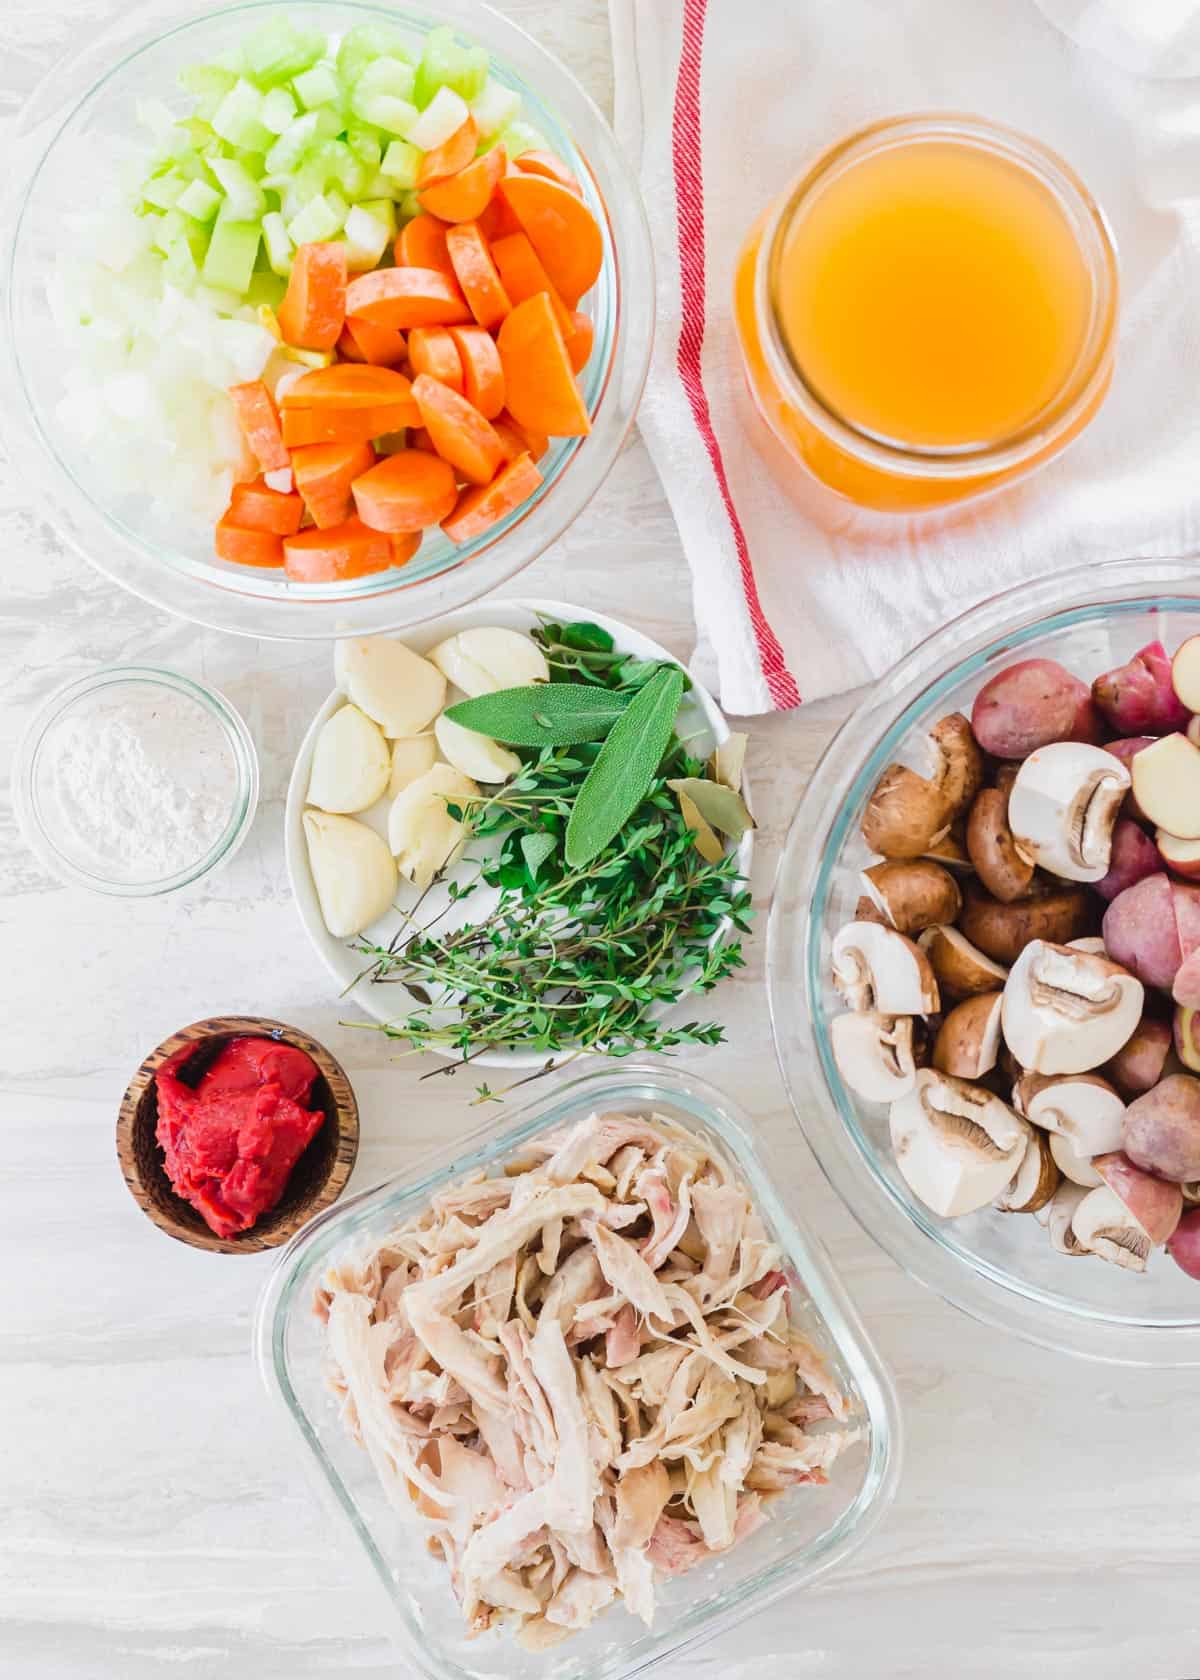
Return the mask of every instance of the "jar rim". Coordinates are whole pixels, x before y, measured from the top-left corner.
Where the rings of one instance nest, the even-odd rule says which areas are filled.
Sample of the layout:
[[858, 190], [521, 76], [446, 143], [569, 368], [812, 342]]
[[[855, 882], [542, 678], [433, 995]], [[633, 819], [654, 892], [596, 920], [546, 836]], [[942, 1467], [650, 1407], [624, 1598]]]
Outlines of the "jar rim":
[[[910, 477], [956, 480], [1005, 471], [1027, 463], [1075, 427], [1108, 374], [1116, 331], [1119, 285], [1117, 243], [1103, 211], [1069, 164], [1041, 142], [1007, 126], [967, 114], [920, 112], [889, 117], [858, 129], [824, 150], [796, 179], [780, 199], [760, 242], [755, 277], [755, 304], [766, 362], [781, 391], [816, 429], [852, 457], [881, 470]], [[834, 408], [813, 387], [784, 336], [775, 304], [784, 245], [797, 217], [818, 189], [849, 167], [890, 149], [942, 139], [978, 148], [1023, 170], [1052, 195], [1074, 234], [1090, 280], [1091, 304], [1087, 329], [1073, 367], [1057, 393], [1032, 419], [1005, 437], [953, 445], [915, 444], [881, 436]]]

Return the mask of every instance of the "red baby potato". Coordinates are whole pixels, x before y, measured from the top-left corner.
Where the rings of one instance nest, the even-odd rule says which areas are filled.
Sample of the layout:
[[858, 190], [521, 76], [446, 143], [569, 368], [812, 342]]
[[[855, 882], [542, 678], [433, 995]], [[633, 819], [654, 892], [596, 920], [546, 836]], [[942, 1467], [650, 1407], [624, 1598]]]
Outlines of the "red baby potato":
[[1130, 886], [1151, 875], [1161, 872], [1163, 860], [1158, 847], [1138, 824], [1129, 818], [1119, 818], [1113, 829], [1109, 870], [1103, 878], [1095, 883], [1095, 889], [1101, 897], [1110, 902]]
[[1152, 1089], [1160, 1080], [1173, 1044], [1172, 1028], [1166, 1020], [1144, 1016], [1126, 1043], [1108, 1063], [1105, 1072], [1126, 1099], [1138, 1096]]
[[1200, 1208], [1196, 1208], [1184, 1215], [1166, 1245], [1167, 1251], [1183, 1271], [1191, 1278], [1200, 1280]]
[[1067, 739], [1091, 739], [1087, 732], [1094, 728], [1088, 686], [1055, 661], [1031, 658], [1007, 667], [986, 683], [977, 696], [971, 714], [972, 728], [981, 748], [999, 758], [1022, 759], [1041, 746]]
[[[1156, 737], [1144, 735], [1103, 742], [1105, 750], [1117, 758], [1130, 769], [1135, 755], [1144, 748], [1153, 744]], [[1131, 791], [1127, 796], [1122, 809], [1124, 814], [1139, 821], [1146, 821], [1145, 816]]]
[[1124, 889], [1111, 903], [1103, 919], [1102, 934], [1108, 955], [1147, 984], [1169, 991], [1183, 957], [1173, 901], [1172, 884], [1164, 873], [1147, 877]]
[[1093, 699], [1113, 730], [1122, 735], [1161, 735], [1186, 728], [1191, 713], [1177, 697], [1172, 681], [1171, 662], [1160, 642], [1155, 641], [1139, 651], [1125, 665], [1097, 677], [1092, 686]]
[[1125, 1153], [1135, 1165], [1161, 1178], [1180, 1184], [1200, 1180], [1200, 1080], [1188, 1074], [1175, 1074], [1165, 1078], [1130, 1104], [1122, 1120], [1122, 1145]]
[[1156, 848], [1162, 860], [1173, 873], [1189, 880], [1200, 879], [1200, 840], [1182, 839], [1160, 828], [1155, 833]]

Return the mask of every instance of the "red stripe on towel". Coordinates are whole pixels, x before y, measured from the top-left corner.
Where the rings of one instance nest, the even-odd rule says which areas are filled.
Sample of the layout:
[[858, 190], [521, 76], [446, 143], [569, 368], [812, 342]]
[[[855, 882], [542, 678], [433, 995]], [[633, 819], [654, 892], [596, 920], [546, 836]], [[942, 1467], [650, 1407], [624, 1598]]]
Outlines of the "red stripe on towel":
[[777, 638], [761, 607], [745, 534], [732, 497], [703, 382], [701, 362], [706, 316], [704, 219], [700, 125], [700, 73], [707, 0], [684, 0], [681, 56], [673, 112], [673, 166], [675, 182], [682, 299], [682, 315], [677, 357], [678, 370], [695, 422], [710, 459], [733, 536], [743, 588], [763, 673], [774, 707], [781, 710], [797, 707], [802, 700]]

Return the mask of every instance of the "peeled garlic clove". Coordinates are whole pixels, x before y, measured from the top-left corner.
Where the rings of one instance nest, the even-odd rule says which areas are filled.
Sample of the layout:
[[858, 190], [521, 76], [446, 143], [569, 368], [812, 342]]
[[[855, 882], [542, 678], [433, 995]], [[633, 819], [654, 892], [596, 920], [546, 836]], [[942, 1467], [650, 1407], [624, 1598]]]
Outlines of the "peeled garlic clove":
[[459, 802], [479, 795], [476, 783], [449, 764], [434, 765], [399, 794], [391, 807], [388, 825], [389, 844], [401, 874], [423, 890], [440, 870], [456, 860], [470, 834], [469, 827], [448, 814], [447, 801]]
[[541, 649], [526, 634], [502, 627], [482, 627], [461, 632], [442, 642], [430, 652], [429, 657], [446, 678], [470, 697], [549, 680], [549, 668]]
[[445, 702], [446, 680], [436, 667], [400, 642], [386, 637], [371, 638], [339, 641], [335, 644], [335, 680], [348, 698], [379, 725], [389, 738], [417, 735], [433, 720]]
[[302, 815], [310, 868], [325, 925], [334, 938], [348, 938], [359, 933], [384, 914], [393, 902], [398, 883], [396, 866], [386, 843], [372, 828], [350, 816], [308, 810]]
[[500, 783], [507, 780], [523, 767], [518, 756], [489, 737], [466, 728], [443, 714], [436, 720], [434, 728], [437, 744], [444, 758], [457, 770], [479, 782]]
[[387, 744], [379, 727], [355, 705], [347, 704], [332, 715], [319, 732], [313, 752], [307, 802], [331, 813], [353, 813], [367, 809], [382, 796], [387, 786], [391, 767]]
[[393, 798], [430, 769], [437, 760], [437, 743], [432, 733], [401, 738], [392, 742], [390, 779], [388, 785], [388, 795]]

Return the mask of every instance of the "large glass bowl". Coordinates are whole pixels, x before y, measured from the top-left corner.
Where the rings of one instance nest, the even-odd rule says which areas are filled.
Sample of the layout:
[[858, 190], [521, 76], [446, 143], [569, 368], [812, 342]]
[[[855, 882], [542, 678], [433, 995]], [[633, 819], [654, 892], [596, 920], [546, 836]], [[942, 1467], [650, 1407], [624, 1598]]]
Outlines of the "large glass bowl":
[[[653, 263], [645, 214], [632, 173], [602, 115], [569, 73], [520, 29], [479, 0], [439, 0], [427, 10], [334, 0], [276, 0], [201, 10], [181, 24], [176, 0], [154, 0], [128, 9], [100, 39], [47, 77], [27, 105], [9, 142], [4, 224], [9, 259], [0, 278], [0, 431], [22, 481], [66, 539], [105, 574], [154, 604], [215, 628], [263, 637], [316, 638], [397, 629], [464, 604], [510, 579], [563, 533], [606, 477], [632, 422], [647, 370], [653, 327]], [[605, 262], [585, 305], [595, 324], [595, 345], [580, 382], [593, 425], [589, 437], [556, 440], [540, 464], [545, 483], [529, 501], [479, 539], [458, 546], [435, 530], [408, 566], [344, 584], [296, 584], [277, 572], [217, 561], [206, 522], [184, 519], [177, 508], [115, 493], [57, 419], [65, 352], [55, 331], [46, 284], [62, 259], [87, 261], [87, 250], [71, 250], [70, 212], [85, 208], [88, 163], [127, 152], [136, 134], [137, 101], [155, 98], [182, 112], [186, 104], [175, 79], [183, 66], [212, 61], [244, 39], [269, 11], [333, 33], [381, 19], [419, 38], [440, 23], [490, 50], [493, 74], [521, 94], [526, 114], [574, 170], [604, 232]]]
[[1200, 1287], [1159, 1250], [1141, 1276], [1100, 1261], [1068, 1258], [1052, 1251], [1046, 1232], [1033, 1218], [987, 1210], [953, 1221], [939, 1218], [914, 1197], [892, 1160], [885, 1106], [863, 1103], [845, 1087], [831, 1054], [829, 1022], [843, 1008], [829, 980], [831, 939], [854, 915], [861, 867], [874, 860], [859, 835], [863, 806], [885, 766], [898, 759], [919, 766], [918, 747], [930, 725], [949, 712], [969, 709], [981, 684], [1006, 664], [1029, 656], [1056, 659], [1086, 680], [1119, 664], [1152, 639], [1171, 648], [1200, 629], [1200, 569], [1194, 561], [1134, 560], [1091, 565], [1002, 593], [938, 631], [882, 680], [831, 742], [802, 799], [781, 857], [769, 930], [768, 967], [771, 1015], [779, 1059], [797, 1117], [832, 1184], [865, 1228], [912, 1276], [976, 1318], [1017, 1332], [1045, 1346], [1121, 1363], [1169, 1366], [1200, 1364]]
[[[283, 1253], [258, 1305], [255, 1335], [260, 1374], [298, 1443], [311, 1481], [362, 1549], [390, 1598], [403, 1655], [412, 1672], [434, 1680], [629, 1680], [651, 1664], [714, 1635], [840, 1564], [881, 1519], [894, 1493], [900, 1466], [900, 1421], [894, 1390], [818, 1240], [805, 1231], [752, 1142], [746, 1117], [707, 1083], [664, 1068], [629, 1064], [563, 1082], [497, 1124], [495, 1120], [399, 1177], [341, 1203], [308, 1224]], [[707, 1139], [711, 1147], [734, 1164], [799, 1286], [793, 1291], [793, 1319], [825, 1354], [867, 1438], [835, 1463], [827, 1486], [800, 1486], [768, 1507], [769, 1522], [733, 1550], [659, 1586], [655, 1624], [649, 1630], [619, 1605], [600, 1615], [591, 1627], [548, 1651], [526, 1652], [505, 1633], [469, 1638], [442, 1562], [427, 1554], [422, 1527], [401, 1521], [390, 1505], [367, 1455], [348, 1435], [326, 1372], [323, 1328], [313, 1312], [314, 1290], [335, 1254], [381, 1238], [427, 1205], [432, 1193], [476, 1168], [490, 1176], [534, 1137], [595, 1112], [660, 1113]]]

